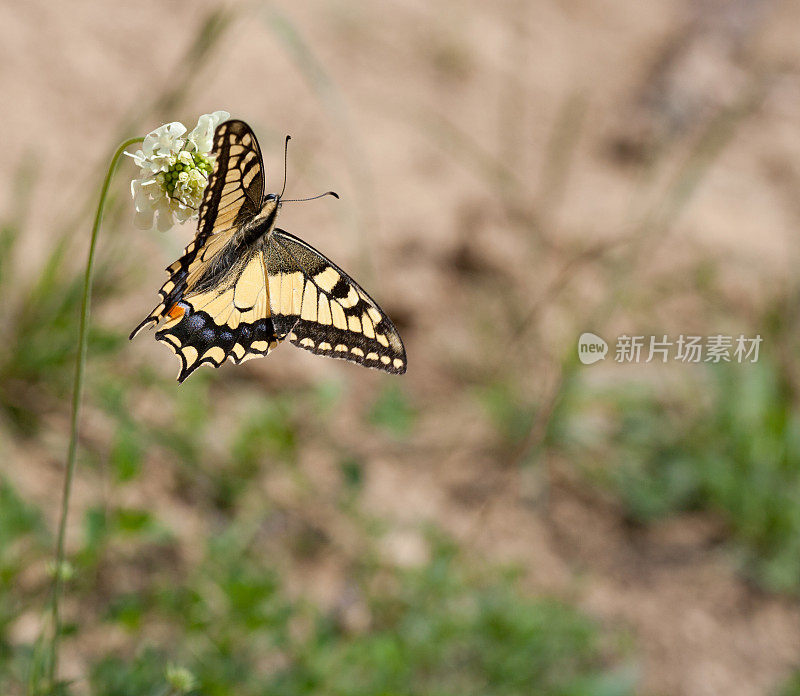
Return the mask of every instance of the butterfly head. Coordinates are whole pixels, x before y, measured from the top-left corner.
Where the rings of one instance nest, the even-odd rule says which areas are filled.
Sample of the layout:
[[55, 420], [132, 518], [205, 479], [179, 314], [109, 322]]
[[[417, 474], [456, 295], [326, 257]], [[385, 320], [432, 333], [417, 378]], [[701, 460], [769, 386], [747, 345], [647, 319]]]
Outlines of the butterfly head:
[[265, 196], [263, 210], [274, 212], [276, 216], [281, 208], [283, 203], [282, 194], [270, 193]]
[[256, 219], [260, 223], [267, 223], [269, 231], [274, 225], [282, 203], [280, 194], [270, 193], [265, 196], [260, 212]]

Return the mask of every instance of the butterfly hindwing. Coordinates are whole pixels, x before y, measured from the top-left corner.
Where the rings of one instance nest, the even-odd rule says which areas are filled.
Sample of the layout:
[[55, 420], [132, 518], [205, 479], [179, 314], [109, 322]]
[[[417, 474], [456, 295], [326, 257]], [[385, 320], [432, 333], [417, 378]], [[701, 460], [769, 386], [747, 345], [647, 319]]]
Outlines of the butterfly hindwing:
[[194, 239], [186, 248], [183, 256], [168, 267], [169, 278], [160, 290], [161, 302], [132, 333], [131, 337], [148, 324], [158, 323], [184, 294], [192, 289], [203, 276], [212, 261], [226, 246], [235, 232], [261, 210], [264, 194], [264, 174], [262, 157], [256, 138], [249, 126], [242, 121], [230, 120], [219, 125], [215, 132], [212, 152], [214, 163], [199, 211], [198, 231]]
[[241, 272], [229, 287], [188, 294], [175, 305], [168, 315], [168, 320], [156, 333], [156, 338], [170, 346], [181, 360], [181, 369], [178, 378], [181, 382], [196, 369], [207, 362], [218, 368], [227, 358], [238, 364], [253, 357], [265, 356], [278, 345], [270, 314], [267, 276], [263, 250], [257, 249], [241, 266]]
[[272, 319], [279, 341], [286, 337], [293, 344], [316, 354], [343, 359], [396, 374], [406, 372], [406, 356], [402, 341], [392, 322], [366, 292], [340, 268], [307, 243], [281, 229], [275, 229], [267, 244], [267, 268]]

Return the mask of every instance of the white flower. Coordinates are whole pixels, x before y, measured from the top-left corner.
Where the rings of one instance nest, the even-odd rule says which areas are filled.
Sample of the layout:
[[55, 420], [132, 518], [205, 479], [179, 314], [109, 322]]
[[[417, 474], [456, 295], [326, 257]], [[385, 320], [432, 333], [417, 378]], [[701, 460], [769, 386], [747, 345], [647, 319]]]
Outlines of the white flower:
[[229, 118], [230, 114], [224, 110], [200, 116], [197, 126], [186, 136], [187, 129], [180, 121], [166, 124], [149, 133], [144, 139], [141, 149], [134, 153], [127, 153], [140, 168], [139, 177], [131, 181], [131, 191], [136, 212], [134, 222], [140, 229], [152, 229], [155, 224], [160, 231], [166, 231], [177, 222], [185, 222], [197, 215], [208, 178], [213, 166], [213, 157], [209, 156], [212, 147], [213, 133], [218, 125]]
[[211, 114], [205, 114], [200, 116], [197, 125], [187, 137], [187, 139], [193, 146], [196, 151], [205, 153], [211, 151], [214, 132], [218, 124], [230, 118], [230, 114], [224, 111], [218, 111]]

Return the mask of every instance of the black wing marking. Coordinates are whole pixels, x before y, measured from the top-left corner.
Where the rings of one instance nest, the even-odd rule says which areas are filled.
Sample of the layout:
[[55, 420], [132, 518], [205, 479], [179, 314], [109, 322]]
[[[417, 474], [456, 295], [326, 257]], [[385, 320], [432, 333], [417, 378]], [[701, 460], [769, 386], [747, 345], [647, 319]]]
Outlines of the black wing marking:
[[281, 229], [275, 229], [269, 240], [267, 248], [267, 265], [271, 313], [278, 341], [287, 337], [292, 344], [317, 354], [342, 359], [395, 374], [405, 373], [407, 365], [405, 350], [400, 335], [390, 320], [373, 299], [344, 271], [307, 243]]

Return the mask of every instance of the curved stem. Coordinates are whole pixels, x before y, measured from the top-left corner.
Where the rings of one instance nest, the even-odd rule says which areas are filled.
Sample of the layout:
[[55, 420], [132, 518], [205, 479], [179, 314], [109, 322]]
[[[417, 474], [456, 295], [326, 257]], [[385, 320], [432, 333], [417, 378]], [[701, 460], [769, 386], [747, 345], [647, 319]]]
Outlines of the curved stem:
[[88, 345], [88, 328], [95, 250], [110, 182], [124, 151], [131, 145], [142, 142], [144, 138], [139, 137], [126, 140], [118, 147], [113, 156], [103, 184], [93, 226], [85, 272], [80, 318], [78, 351], [75, 366], [71, 410], [70, 434], [61, 504], [61, 510], [55, 554], [55, 563], [52, 596], [51, 628], [52, 632], [48, 671], [48, 682], [53, 686], [57, 668], [58, 643], [61, 631], [59, 609], [59, 599], [64, 568], [65, 540], [70, 498], [76, 462], [80, 412], [86, 357]]

